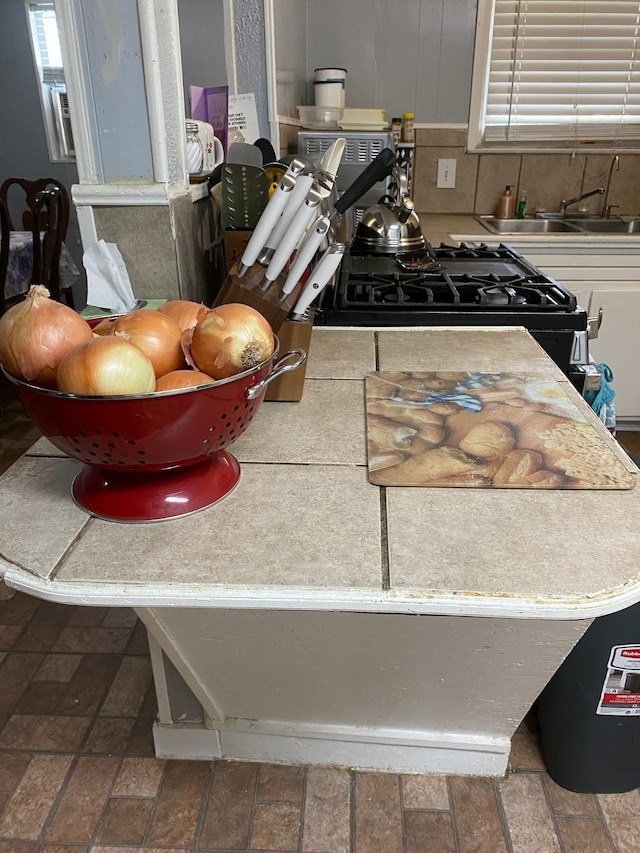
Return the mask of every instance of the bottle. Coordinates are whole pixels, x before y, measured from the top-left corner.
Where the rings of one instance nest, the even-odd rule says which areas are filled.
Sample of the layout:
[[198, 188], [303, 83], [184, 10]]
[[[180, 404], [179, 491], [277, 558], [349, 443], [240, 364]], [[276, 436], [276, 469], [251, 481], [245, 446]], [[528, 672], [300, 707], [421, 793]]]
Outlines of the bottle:
[[521, 190], [519, 195], [516, 216], [517, 219], [525, 219], [525, 214], [527, 202], [527, 190]]
[[402, 117], [396, 117], [392, 118], [391, 127], [393, 138], [394, 143], [396, 144], [402, 141]]
[[404, 113], [402, 119], [402, 142], [409, 143], [414, 143], [414, 113]]
[[204, 152], [200, 140], [198, 132], [198, 127], [197, 123], [186, 121], [186, 162], [189, 175], [194, 175], [202, 173]]
[[497, 204], [495, 216], [499, 219], [512, 219], [514, 216], [516, 200], [512, 193], [512, 185], [507, 185], [504, 191], [500, 197]]

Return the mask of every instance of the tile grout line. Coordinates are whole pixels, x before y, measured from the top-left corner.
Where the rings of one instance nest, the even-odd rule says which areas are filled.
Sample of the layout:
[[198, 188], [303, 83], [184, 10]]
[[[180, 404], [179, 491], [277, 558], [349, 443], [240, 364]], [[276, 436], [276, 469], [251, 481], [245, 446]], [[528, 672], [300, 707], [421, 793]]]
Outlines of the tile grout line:
[[42, 828], [39, 836], [35, 843], [35, 847], [32, 853], [38, 853], [45, 842], [47, 834], [52, 823], [58, 808], [63, 797], [67, 790], [69, 782], [77, 766], [79, 758], [79, 754], [74, 754], [63, 782], [54, 801], [51, 806]]
[[460, 853], [460, 842], [457, 829], [453, 797], [450, 786], [450, 778], [448, 774], [445, 777], [446, 786], [449, 802], [449, 810], [451, 818], [451, 822], [453, 831], [454, 841], [456, 849], [456, 853]]
[[300, 806], [301, 811], [300, 813], [299, 832], [298, 853], [301, 853], [303, 846], [305, 822], [306, 807], [308, 780], [308, 765], [304, 767], [304, 774], [302, 790], [302, 796]]
[[[193, 841], [189, 850], [193, 853], [198, 853], [199, 850], [200, 840], [208, 808], [211, 791], [213, 785], [215, 770], [215, 761], [213, 758], [209, 764], [209, 771], [207, 781], [202, 794], [200, 807], [194, 831]], [[159, 799], [160, 788], [158, 788], [158, 797]], [[155, 814], [155, 805], [153, 811]]]
[[[499, 816], [501, 821], [505, 845], [507, 849], [507, 853], [514, 853], [513, 845], [510, 833], [507, 817], [505, 812], [500, 790], [497, 782], [494, 780], [493, 785], [494, 795], [496, 800]], [[506, 773], [511, 773], [514, 772], [508, 769]]]
[[356, 853], [356, 771], [351, 768], [349, 772], [350, 774], [350, 853]]

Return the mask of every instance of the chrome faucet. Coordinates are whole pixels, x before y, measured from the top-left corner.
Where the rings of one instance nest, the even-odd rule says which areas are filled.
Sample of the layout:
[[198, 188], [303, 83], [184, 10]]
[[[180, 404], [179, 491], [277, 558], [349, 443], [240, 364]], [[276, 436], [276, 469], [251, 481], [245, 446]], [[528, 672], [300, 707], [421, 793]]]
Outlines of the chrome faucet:
[[620, 168], [620, 163], [619, 156], [615, 154], [610, 165], [606, 187], [604, 195], [602, 211], [601, 215], [605, 219], [609, 219], [612, 207], [619, 207], [619, 205], [612, 205], [608, 204], [609, 191], [612, 178], [612, 174], [615, 166], [618, 172]]
[[598, 194], [605, 194], [605, 187], [598, 187], [598, 188], [583, 194], [575, 198], [568, 200], [562, 200], [559, 207], [559, 214], [565, 214], [567, 206], [574, 204], [592, 196]]

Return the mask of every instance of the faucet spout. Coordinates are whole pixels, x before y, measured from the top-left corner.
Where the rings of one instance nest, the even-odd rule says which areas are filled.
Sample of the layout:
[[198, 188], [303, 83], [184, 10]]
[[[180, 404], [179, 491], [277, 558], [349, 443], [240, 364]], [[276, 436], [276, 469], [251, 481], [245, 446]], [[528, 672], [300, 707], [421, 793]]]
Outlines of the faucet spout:
[[559, 207], [559, 213], [564, 214], [568, 206], [574, 204], [597, 194], [605, 194], [605, 187], [599, 187], [591, 191], [585, 193], [577, 197], [573, 198], [569, 200], [562, 200]]
[[608, 202], [609, 194], [613, 171], [615, 166], [617, 172], [620, 170], [620, 160], [619, 155], [615, 155], [613, 158], [609, 168], [607, 182], [603, 202], [601, 216], [607, 220], [610, 216], [612, 207], [618, 207], [618, 205], [610, 205]]

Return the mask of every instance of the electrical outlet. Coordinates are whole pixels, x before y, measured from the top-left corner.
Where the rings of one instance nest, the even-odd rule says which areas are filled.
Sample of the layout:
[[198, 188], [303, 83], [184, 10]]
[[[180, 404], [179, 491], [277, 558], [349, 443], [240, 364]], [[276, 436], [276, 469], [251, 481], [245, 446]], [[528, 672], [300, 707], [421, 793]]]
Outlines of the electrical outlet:
[[437, 178], [436, 188], [455, 188], [456, 168], [457, 159], [438, 159]]

